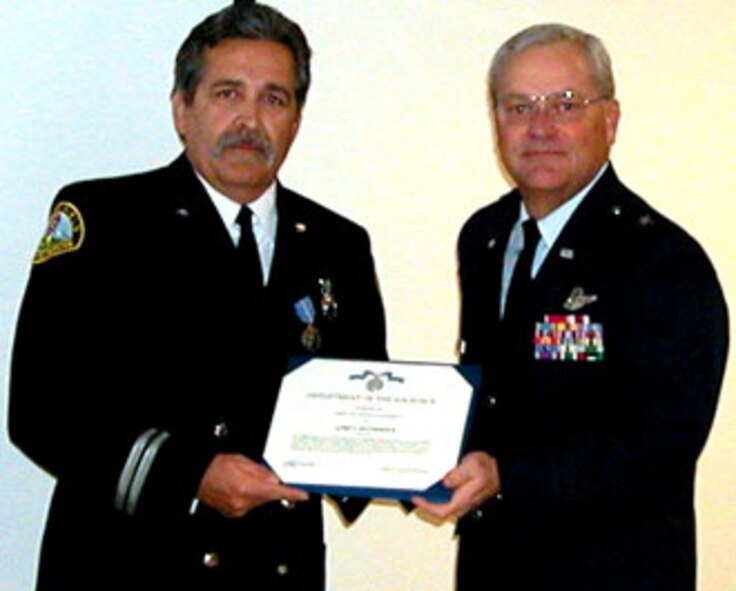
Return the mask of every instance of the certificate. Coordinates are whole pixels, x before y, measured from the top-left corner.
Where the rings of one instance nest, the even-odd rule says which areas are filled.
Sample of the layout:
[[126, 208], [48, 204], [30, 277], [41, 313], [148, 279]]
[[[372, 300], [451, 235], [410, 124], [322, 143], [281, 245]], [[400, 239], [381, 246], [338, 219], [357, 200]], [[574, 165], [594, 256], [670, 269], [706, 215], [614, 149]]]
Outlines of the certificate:
[[465, 441], [480, 371], [474, 367], [435, 364], [353, 361], [330, 359], [295, 360], [295, 367], [283, 378], [263, 457], [272, 470], [288, 485], [313, 492], [344, 495], [406, 499], [416, 495], [439, 501], [450, 499], [450, 491], [440, 484], [444, 475], [457, 464]]

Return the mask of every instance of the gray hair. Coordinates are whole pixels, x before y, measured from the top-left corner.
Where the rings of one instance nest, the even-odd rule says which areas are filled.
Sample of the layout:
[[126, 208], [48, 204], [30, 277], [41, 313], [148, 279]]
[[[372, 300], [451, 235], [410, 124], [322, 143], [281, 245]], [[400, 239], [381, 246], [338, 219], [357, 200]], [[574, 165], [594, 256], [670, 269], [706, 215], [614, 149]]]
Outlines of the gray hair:
[[303, 32], [299, 26], [274, 8], [265, 5], [240, 3], [228, 7], [210, 16], [193, 28], [177, 53], [175, 67], [175, 78], [173, 92], [181, 92], [187, 105], [192, 103], [198, 85], [201, 80], [205, 63], [204, 51], [228, 39], [238, 39], [271, 41], [284, 45], [290, 50], [295, 62], [295, 97], [300, 110], [305, 103], [311, 79], [310, 68], [311, 49]]
[[565, 42], [571, 42], [580, 46], [592, 66], [594, 82], [601, 96], [608, 98], [615, 98], [615, 88], [610, 57], [605, 47], [599, 38], [576, 28], [561, 24], [541, 24], [526, 28], [509, 39], [499, 48], [494, 57], [488, 75], [488, 83], [490, 96], [494, 103], [496, 99], [495, 91], [500, 76], [512, 56], [530, 47]]

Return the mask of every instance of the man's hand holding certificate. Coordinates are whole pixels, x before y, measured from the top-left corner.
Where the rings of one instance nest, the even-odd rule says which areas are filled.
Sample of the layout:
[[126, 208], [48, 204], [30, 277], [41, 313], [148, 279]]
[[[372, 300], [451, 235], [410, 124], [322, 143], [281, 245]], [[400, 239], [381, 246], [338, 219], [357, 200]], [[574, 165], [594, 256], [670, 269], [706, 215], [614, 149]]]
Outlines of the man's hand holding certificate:
[[473, 369], [446, 365], [312, 359], [285, 375], [276, 407], [264, 455], [269, 466], [289, 485], [313, 492], [408, 499], [418, 495], [438, 501], [446, 501], [450, 494], [440, 481], [457, 464], [466, 434], [477, 378]]

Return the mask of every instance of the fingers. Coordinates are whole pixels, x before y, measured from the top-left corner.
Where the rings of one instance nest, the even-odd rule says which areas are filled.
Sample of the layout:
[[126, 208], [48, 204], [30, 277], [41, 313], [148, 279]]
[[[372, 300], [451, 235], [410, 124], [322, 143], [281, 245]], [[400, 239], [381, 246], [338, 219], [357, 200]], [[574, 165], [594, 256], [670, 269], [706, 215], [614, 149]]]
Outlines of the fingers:
[[499, 492], [500, 488], [500, 480], [495, 459], [484, 452], [472, 452], [463, 458], [460, 464], [451, 470], [443, 479], [443, 483], [454, 491], [448, 503], [434, 503], [418, 497], [411, 500], [420, 510], [425, 511], [432, 516], [439, 519], [459, 518], [474, 509]]
[[457, 507], [451, 501], [447, 503], [437, 503], [428, 501], [421, 497], [414, 497], [410, 500], [417, 508], [435, 518], [442, 520], [450, 519], [456, 516]]
[[298, 502], [308, 500], [308, 494], [304, 491], [283, 485], [275, 474], [263, 466], [241, 455], [235, 454], [220, 454], [214, 457], [200, 484], [197, 497], [203, 502], [228, 517], [241, 517], [253, 509], [266, 503], [279, 500]]
[[443, 483], [447, 488], [456, 489], [472, 478], [472, 474], [465, 465], [461, 463], [461, 464], [452, 469], [443, 479]]

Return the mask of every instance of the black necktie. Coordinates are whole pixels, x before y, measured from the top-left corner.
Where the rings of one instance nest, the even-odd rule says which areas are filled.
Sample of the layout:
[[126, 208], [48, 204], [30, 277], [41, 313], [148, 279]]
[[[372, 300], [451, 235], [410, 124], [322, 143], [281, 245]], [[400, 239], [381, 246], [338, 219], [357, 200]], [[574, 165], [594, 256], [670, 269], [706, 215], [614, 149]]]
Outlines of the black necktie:
[[507, 293], [504, 314], [504, 323], [513, 323], [518, 321], [520, 316], [526, 308], [531, 282], [531, 274], [532, 264], [540, 236], [537, 224], [533, 218], [528, 218], [522, 225], [524, 236], [523, 248], [516, 263]]
[[263, 288], [263, 276], [259, 253], [253, 232], [251, 219], [252, 215], [252, 211], [247, 205], [243, 205], [235, 221], [240, 225], [240, 238], [236, 249], [240, 259], [242, 268], [242, 272], [249, 286]]

